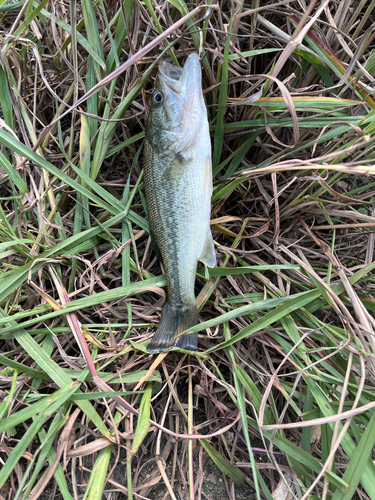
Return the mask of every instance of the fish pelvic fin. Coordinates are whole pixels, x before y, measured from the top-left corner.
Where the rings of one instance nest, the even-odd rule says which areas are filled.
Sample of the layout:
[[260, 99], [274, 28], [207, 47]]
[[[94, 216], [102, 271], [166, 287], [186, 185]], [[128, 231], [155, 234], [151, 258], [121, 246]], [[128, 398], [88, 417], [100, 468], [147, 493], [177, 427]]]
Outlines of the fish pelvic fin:
[[198, 333], [186, 334], [180, 337], [176, 341], [175, 337], [180, 333], [198, 324], [198, 312], [196, 304], [192, 304], [188, 307], [173, 307], [169, 302], [165, 302], [162, 311], [160, 323], [153, 337], [148, 345], [147, 349], [149, 353], [154, 354], [164, 352], [175, 346], [185, 350], [189, 350], [196, 351], [198, 343]]
[[211, 268], [214, 268], [216, 264], [216, 256], [214, 244], [212, 234], [210, 228], [209, 228], [207, 232], [203, 249], [199, 259], [202, 263]]

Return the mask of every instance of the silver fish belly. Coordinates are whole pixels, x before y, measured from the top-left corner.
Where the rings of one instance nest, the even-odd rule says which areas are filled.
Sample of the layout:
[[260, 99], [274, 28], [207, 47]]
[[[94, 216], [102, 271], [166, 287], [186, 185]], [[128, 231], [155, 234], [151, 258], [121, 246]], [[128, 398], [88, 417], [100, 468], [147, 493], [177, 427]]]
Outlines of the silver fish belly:
[[183, 69], [163, 61], [160, 65], [152, 98], [146, 133], [144, 157], [145, 192], [152, 239], [155, 250], [164, 267], [167, 284], [167, 297], [162, 312], [159, 326], [148, 346], [148, 351], [152, 353], [163, 352], [175, 345], [180, 348], [188, 350], [197, 350], [198, 333], [188, 334], [175, 338], [182, 332], [198, 324], [198, 313], [194, 290], [198, 260], [210, 267], [215, 267], [216, 259], [210, 224], [212, 181], [211, 147], [206, 109], [203, 98], [201, 83], [201, 71], [198, 53], [189, 56]]

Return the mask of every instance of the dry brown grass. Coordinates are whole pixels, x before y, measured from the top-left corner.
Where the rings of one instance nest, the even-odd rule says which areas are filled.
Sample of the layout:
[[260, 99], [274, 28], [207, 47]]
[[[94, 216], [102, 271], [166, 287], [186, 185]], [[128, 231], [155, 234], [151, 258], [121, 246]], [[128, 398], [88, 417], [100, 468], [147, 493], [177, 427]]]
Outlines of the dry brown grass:
[[[1, 2], [0, 137], [0, 309], [0, 461], [0, 499], [73, 498], [101, 499], [142, 498], [237, 499], [270, 498], [277, 487], [281, 498], [375, 498], [374, 469], [370, 454], [375, 439], [374, 408], [374, 195], [374, 2], [319, 2], [219, 3], [194, 29], [185, 29], [204, 15], [205, 8], [175, 0], [163, 3], [74, 0], [64, 3]], [[187, 52], [199, 49], [207, 54], [202, 63], [205, 96], [212, 130], [214, 185], [212, 227], [219, 263], [215, 270], [198, 270], [197, 291], [202, 329], [196, 356], [172, 352], [154, 359], [145, 348], [156, 327], [164, 298], [164, 278], [150, 245], [142, 182], [142, 144], [148, 99], [159, 56], [165, 48], [164, 56], [183, 62]], [[207, 480], [210, 458], [223, 473], [221, 482], [212, 488]]]

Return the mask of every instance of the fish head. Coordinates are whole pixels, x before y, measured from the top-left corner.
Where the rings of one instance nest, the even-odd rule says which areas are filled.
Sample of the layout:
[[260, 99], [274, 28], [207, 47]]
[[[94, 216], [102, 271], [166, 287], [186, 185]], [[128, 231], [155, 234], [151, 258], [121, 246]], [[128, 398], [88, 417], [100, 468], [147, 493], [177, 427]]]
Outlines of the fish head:
[[199, 57], [197, 52], [189, 55], [183, 68], [176, 66], [165, 61], [160, 63], [153, 93], [151, 99], [151, 103], [147, 126], [147, 138], [154, 148], [173, 154], [186, 150], [193, 145], [198, 135], [201, 123], [207, 121], [207, 113], [203, 97], [201, 79], [201, 70]]

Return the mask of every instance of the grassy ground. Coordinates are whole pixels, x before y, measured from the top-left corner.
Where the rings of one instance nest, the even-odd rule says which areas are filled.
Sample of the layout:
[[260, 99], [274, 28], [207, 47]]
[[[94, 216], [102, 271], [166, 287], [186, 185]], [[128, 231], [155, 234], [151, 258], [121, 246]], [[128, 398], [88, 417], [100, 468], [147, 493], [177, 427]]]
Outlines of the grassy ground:
[[[207, 11], [203, 5], [174, 0], [162, 2], [119, 0], [22, 1], [0, 0], [0, 202], [0, 500], [21, 500], [42, 498], [85, 499], [229, 499], [264, 498], [375, 499], [375, 469], [372, 452], [375, 437], [374, 238], [375, 216], [374, 146], [375, 142], [375, 62], [374, 1], [317, 1], [222, 2]], [[149, 94], [160, 56], [182, 64], [190, 50], [202, 51], [203, 84], [212, 133], [214, 186], [212, 205], [212, 228], [218, 259], [216, 270], [198, 269], [197, 290], [201, 324], [200, 351], [193, 355], [176, 352], [153, 357], [144, 349], [156, 328], [163, 301], [165, 281], [150, 245], [142, 176], [142, 149]]]

